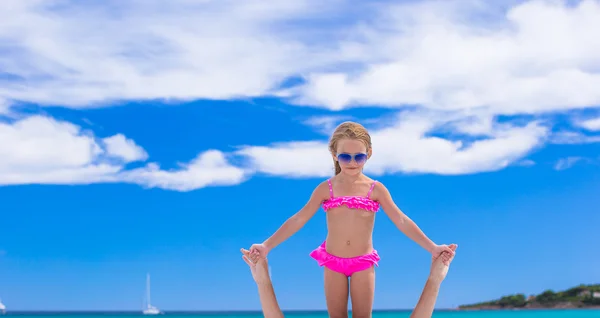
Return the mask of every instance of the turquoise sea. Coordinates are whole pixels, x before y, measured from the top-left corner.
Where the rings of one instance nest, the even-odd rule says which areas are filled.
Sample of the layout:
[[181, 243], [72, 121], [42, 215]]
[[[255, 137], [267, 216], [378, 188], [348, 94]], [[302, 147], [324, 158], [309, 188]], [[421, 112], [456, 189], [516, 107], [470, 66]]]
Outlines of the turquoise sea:
[[[513, 311], [438, 311], [433, 314], [433, 318], [600, 318], [600, 309], [596, 310], [535, 310]], [[31, 318], [135, 318], [148, 317], [143, 315], [133, 314], [117, 314], [113, 313], [101, 314], [53, 314], [46, 313], [42, 314], [7, 314], [6, 317]], [[239, 318], [259, 318], [263, 317], [262, 313], [232, 313], [206, 313], [166, 314], [157, 317], [174, 318], [220, 318], [224, 317]], [[411, 315], [409, 311], [385, 312], [375, 312], [372, 318], [407, 318]], [[285, 317], [304, 318], [328, 318], [327, 312], [312, 312], [310, 313], [287, 313]]]

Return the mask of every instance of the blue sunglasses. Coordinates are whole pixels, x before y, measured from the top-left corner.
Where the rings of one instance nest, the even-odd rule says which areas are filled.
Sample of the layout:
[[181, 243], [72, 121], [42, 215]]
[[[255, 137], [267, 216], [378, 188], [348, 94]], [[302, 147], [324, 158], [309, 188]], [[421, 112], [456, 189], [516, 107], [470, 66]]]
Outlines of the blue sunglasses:
[[364, 164], [366, 161], [368, 156], [364, 153], [351, 154], [345, 153], [341, 153], [337, 155], [337, 157], [338, 161], [343, 164], [348, 164], [353, 160], [359, 165]]

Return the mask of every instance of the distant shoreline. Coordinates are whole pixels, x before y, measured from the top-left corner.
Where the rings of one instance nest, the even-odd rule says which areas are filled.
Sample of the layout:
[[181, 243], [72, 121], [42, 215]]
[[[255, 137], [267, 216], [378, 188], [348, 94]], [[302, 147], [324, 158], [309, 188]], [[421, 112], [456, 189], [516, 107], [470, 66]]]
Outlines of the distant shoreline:
[[511, 308], [460, 308], [454, 311], [561, 311], [584, 310], [600, 310], [600, 306], [591, 306], [589, 307], [583, 307], [561, 308], [552, 307], [542, 308], [521, 308], [517, 307]]
[[495, 300], [466, 305], [459, 306], [459, 311], [472, 311], [487, 310], [491, 311], [500, 310], [551, 310], [600, 309], [600, 284], [596, 284], [588, 285], [583, 284], [563, 291], [555, 292], [552, 290], [546, 290], [540, 294], [527, 296], [524, 294], [519, 294], [507, 295]]

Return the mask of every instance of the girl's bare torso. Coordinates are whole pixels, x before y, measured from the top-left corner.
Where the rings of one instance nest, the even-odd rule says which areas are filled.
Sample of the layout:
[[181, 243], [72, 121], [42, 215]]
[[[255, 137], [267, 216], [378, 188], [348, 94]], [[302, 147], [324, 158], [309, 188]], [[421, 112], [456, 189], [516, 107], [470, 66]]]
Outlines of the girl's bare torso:
[[[372, 235], [373, 231], [376, 213], [367, 211], [360, 209], [352, 209], [344, 205], [331, 209], [327, 213], [327, 225], [328, 231], [326, 247], [327, 252], [335, 256], [345, 258], [355, 257], [367, 254], [373, 251]], [[334, 196], [366, 196], [373, 181], [365, 177], [365, 179], [350, 185], [345, 185], [337, 182], [333, 182]]]

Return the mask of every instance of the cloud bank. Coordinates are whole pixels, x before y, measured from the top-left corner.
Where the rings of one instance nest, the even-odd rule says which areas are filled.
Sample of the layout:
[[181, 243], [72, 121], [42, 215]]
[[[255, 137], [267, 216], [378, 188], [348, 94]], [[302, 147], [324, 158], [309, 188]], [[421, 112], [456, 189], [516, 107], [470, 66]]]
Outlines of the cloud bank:
[[[211, 149], [200, 150], [197, 157], [173, 170], [163, 170], [141, 146], [122, 134], [100, 137], [73, 124], [45, 116], [13, 117], [20, 103], [76, 108], [107, 107], [131, 100], [183, 101], [201, 99], [230, 99], [277, 95], [296, 107], [307, 106], [328, 109], [332, 115], [313, 118], [306, 122], [325, 134], [344, 117], [335, 112], [358, 107], [380, 107], [398, 109], [398, 117], [371, 126], [375, 153], [367, 169], [371, 174], [408, 173], [463, 174], [499, 170], [522, 161], [528, 154], [548, 143], [587, 143], [600, 141], [598, 117], [572, 118], [579, 130], [554, 131], [551, 123], [537, 118], [545, 114], [597, 108], [600, 103], [600, 39], [593, 30], [600, 30], [600, 1], [480, 1], [372, 2], [341, 0], [301, 0], [266, 3], [256, 0], [240, 2], [172, 0], [167, 7], [161, 0], [104, 1], [102, 5], [78, 1], [4, 0], [0, 6], [0, 184], [78, 184], [104, 182], [124, 182], [185, 192], [208, 186], [238, 184], [256, 173], [297, 178], [330, 176], [332, 167], [325, 140], [274, 140], [268, 145], [243, 145], [229, 153]], [[526, 121], [500, 121], [497, 116], [530, 115]], [[288, 78], [301, 78], [298, 84], [283, 85]], [[316, 159], [308, 163], [297, 161], [309, 155]], [[233, 157], [243, 160], [243, 166], [233, 164]]]

